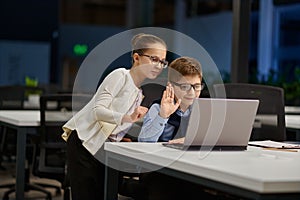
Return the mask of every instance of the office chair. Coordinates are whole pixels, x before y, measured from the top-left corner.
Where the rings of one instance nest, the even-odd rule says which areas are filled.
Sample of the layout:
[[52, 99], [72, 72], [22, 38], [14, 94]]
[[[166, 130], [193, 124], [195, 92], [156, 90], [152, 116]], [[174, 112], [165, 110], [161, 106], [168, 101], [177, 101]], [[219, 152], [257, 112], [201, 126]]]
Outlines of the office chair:
[[[0, 86], [0, 110], [21, 110], [25, 109], [24, 104], [24, 102], [28, 99], [28, 95], [33, 93], [36, 94], [41, 94], [44, 92], [42, 87], [36, 87], [17, 85], [3, 85], [5, 86]], [[7, 156], [7, 159], [11, 159], [16, 153], [15, 150], [15, 146], [16, 142], [15, 138], [16, 131], [12, 129], [8, 128], [0, 127], [0, 165], [1, 167], [2, 159]], [[3, 169], [5, 170], [4, 166]]]
[[[65, 146], [66, 144], [60, 136], [62, 133], [62, 126], [72, 115], [71, 109], [80, 107], [78, 101], [81, 100], [77, 95], [67, 94], [50, 94], [46, 95], [41, 95], [40, 100], [40, 118], [39, 137], [35, 141], [33, 160], [32, 174], [38, 177], [60, 181], [61, 187], [54, 184], [36, 183], [29, 183], [29, 172], [26, 176], [25, 187], [25, 191], [35, 190], [43, 193], [47, 196], [45, 198], [49, 200], [52, 199], [52, 194], [45, 188], [54, 188], [57, 195], [61, 194], [61, 189], [64, 189], [64, 199], [69, 199], [69, 194], [66, 182], [65, 161], [66, 161]], [[48, 117], [51, 117], [51, 112], [58, 112], [60, 117], [61, 115], [65, 121], [61, 120], [51, 119], [49, 121]], [[15, 191], [14, 184], [10, 185], [11, 189], [5, 192], [3, 198], [5, 200], [9, 199], [9, 195]], [[76, 102], [72, 101], [74, 96]], [[63, 116], [68, 112], [68, 116]], [[84, 94], [85, 99], [88, 98]]]
[[[39, 87], [35, 87], [18, 85], [6, 85], [4, 86], [0, 86], [0, 110], [21, 110], [25, 109], [24, 104], [24, 102], [28, 99], [28, 95], [33, 93], [36, 94], [41, 94], [45, 91], [43, 89]], [[11, 136], [15, 133], [15, 130], [9, 129], [5, 129], [2, 127], [0, 127], [0, 136], [1, 140], [0, 147], [0, 156], [1, 154], [5, 155], [4, 150], [5, 150], [7, 156], [9, 157], [8, 153], [13, 154], [15, 154], [14, 150], [15, 148], [15, 139], [14, 141], [15, 136]], [[1, 157], [0, 160], [1, 162]]]
[[[34, 161], [33, 174], [38, 177], [43, 178], [53, 179], [59, 181], [61, 185], [61, 187], [50, 185], [41, 185], [44, 187], [54, 187], [59, 195], [60, 193], [60, 189], [64, 189], [64, 200], [70, 199], [70, 187], [69, 187], [66, 169], [66, 143], [61, 137], [63, 124], [70, 118], [72, 117], [72, 113], [78, 110], [84, 106], [91, 97], [92, 96], [84, 94], [80, 95], [70, 94], [62, 94], [42, 95], [40, 98], [40, 139], [37, 150], [35, 154]], [[59, 121], [51, 118], [51, 113], [58, 112], [62, 116], [67, 114], [65, 121]]]
[[[165, 86], [155, 83], [148, 83], [146, 84], [141, 86], [141, 88], [143, 92], [144, 97], [141, 103], [141, 106], [144, 106], [148, 108], [152, 105], [153, 101], [157, 100], [161, 98], [164, 90], [165, 90]], [[125, 142], [137, 142], [138, 135], [140, 131], [142, 124], [142, 122], [135, 122], [132, 127], [128, 132], [130, 134], [127, 134], [123, 137], [122, 141]]]
[[[0, 86], [0, 110], [15, 109], [23, 109], [24, 94], [21, 86]], [[0, 163], [1, 169], [5, 170], [5, 168], [1, 165], [4, 154], [4, 150], [6, 147], [6, 137], [7, 131], [11, 131], [3, 127], [0, 127]], [[4, 186], [0, 187], [1, 188], [6, 187]]]
[[239, 83], [228, 83], [224, 84], [216, 84], [213, 86], [214, 88], [215, 97], [220, 98], [227, 98], [250, 99], [259, 99], [259, 105], [257, 115], [267, 115], [272, 116], [277, 118], [277, 123], [274, 125], [265, 123], [262, 121], [257, 120], [255, 124], [259, 124], [259, 128], [254, 126], [251, 135], [250, 140], [265, 140], [284, 141], [286, 138], [285, 115], [284, 106], [284, 91], [282, 88], [271, 86], [255, 84]]
[[162, 98], [163, 92], [164, 91], [166, 87], [162, 85], [155, 83], [147, 83], [149, 84], [142, 85], [141, 88], [143, 92], [144, 98], [141, 104], [143, 106], [150, 108], [151, 104], [152, 106], [153, 101], [157, 100]]
[[[43, 94], [44, 90], [40, 87], [25, 86], [17, 85], [13, 85], [9, 86], [0, 86], [0, 109], [5, 110], [22, 110], [26, 109], [25, 106], [25, 102], [30, 94]], [[1, 140], [0, 153], [8, 157], [16, 154], [15, 149], [16, 142], [15, 138], [16, 131], [13, 129], [1, 127]], [[30, 135], [29, 139], [28, 139], [26, 147], [27, 149], [26, 160], [28, 164], [25, 169], [25, 182], [27, 186], [25, 189], [28, 191], [28, 188], [39, 190], [40, 189], [35, 187], [29, 183], [29, 175], [30, 171], [28, 166], [32, 161], [33, 153], [35, 149], [35, 145], [32, 144], [31, 140], [34, 140], [35, 135]], [[9, 194], [15, 191], [15, 183], [9, 184], [0, 185], [0, 188], [9, 188], [9, 190], [4, 193], [3, 199], [8, 199]], [[39, 108], [34, 108], [37, 109]]]

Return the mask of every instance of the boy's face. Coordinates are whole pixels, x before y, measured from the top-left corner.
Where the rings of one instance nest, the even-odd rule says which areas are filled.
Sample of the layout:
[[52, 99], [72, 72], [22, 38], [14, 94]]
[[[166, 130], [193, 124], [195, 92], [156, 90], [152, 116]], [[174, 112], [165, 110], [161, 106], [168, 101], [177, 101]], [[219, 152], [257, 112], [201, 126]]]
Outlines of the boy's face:
[[[199, 97], [201, 92], [201, 90], [195, 90], [192, 86], [190, 90], [185, 91], [180, 88], [180, 86], [172, 84], [174, 88], [174, 92], [177, 99], [181, 99], [182, 100], [180, 106], [182, 108], [186, 108], [192, 104], [194, 99]], [[183, 76], [180, 80], [175, 83], [180, 84], [188, 84], [190, 85], [201, 84], [201, 81], [199, 76]]]

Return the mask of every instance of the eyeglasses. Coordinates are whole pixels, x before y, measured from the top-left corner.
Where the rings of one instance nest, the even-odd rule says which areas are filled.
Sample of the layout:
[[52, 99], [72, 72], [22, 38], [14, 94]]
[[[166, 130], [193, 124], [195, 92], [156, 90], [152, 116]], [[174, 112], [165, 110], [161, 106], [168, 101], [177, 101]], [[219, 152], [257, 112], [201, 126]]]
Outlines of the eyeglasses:
[[177, 86], [179, 86], [182, 91], [190, 91], [192, 87], [195, 91], [200, 91], [204, 89], [205, 85], [204, 83], [197, 83], [193, 85], [192, 84], [184, 83], [180, 84], [175, 82], [170, 82], [173, 84]]
[[168, 66], [168, 61], [164, 60], [165, 59], [160, 60], [159, 57], [155, 56], [152, 56], [144, 54], [139, 54], [139, 56], [143, 56], [147, 57], [151, 60], [152, 64], [156, 65], [160, 64], [162, 67], [163, 68], [167, 68]]

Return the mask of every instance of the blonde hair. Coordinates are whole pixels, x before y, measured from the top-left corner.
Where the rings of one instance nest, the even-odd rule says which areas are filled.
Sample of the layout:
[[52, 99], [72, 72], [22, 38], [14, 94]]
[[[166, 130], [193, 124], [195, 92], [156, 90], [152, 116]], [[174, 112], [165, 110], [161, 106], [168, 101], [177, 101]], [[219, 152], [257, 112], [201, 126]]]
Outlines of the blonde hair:
[[177, 82], [178, 81], [184, 76], [198, 76], [202, 82], [202, 70], [201, 65], [199, 61], [193, 58], [189, 57], [179, 57], [170, 63], [168, 73], [168, 77], [169, 81]]
[[143, 54], [147, 49], [151, 49], [151, 44], [159, 43], [167, 49], [167, 46], [165, 42], [160, 38], [156, 36], [151, 34], [139, 33], [133, 37], [131, 41], [132, 51], [132, 56], [134, 53]]

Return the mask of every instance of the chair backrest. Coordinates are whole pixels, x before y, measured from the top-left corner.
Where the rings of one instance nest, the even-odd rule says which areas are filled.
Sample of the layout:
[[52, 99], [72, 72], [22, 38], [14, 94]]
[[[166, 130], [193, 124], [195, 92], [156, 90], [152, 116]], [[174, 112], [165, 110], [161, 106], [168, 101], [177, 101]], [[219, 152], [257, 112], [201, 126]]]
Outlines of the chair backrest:
[[[147, 107], [148, 109], [152, 105], [153, 101], [157, 100], [161, 98], [162, 98], [163, 91], [165, 90], [165, 86], [155, 83], [148, 83], [146, 84], [141, 86], [141, 88], [143, 92], [144, 97], [142, 103], [141, 101], [141, 105]], [[142, 124], [143, 123], [137, 122], [131, 127], [131, 128], [125, 136], [124, 135], [123, 141], [130, 141], [137, 142], [138, 140], [138, 136], [140, 132]]]
[[24, 102], [27, 100], [29, 95], [34, 93], [35, 94], [41, 94], [44, 92], [42, 88], [36, 87], [25, 86], [17, 85], [10, 85], [8, 86], [0, 86], [0, 109], [4, 110], [19, 110], [24, 109]]
[[38, 147], [38, 151], [35, 157], [36, 161], [35, 165], [35, 169], [33, 171], [34, 175], [40, 177], [54, 179], [63, 182], [65, 175], [66, 153], [66, 145], [65, 141], [61, 138], [62, 130], [62, 126], [66, 121], [70, 119], [75, 111], [74, 109], [79, 109], [84, 106], [91, 97], [90, 95], [82, 94], [83, 95], [78, 94], [74, 95], [74, 94], [69, 93], [67, 94], [55, 94], [41, 95], [40, 100], [40, 139]]
[[276, 116], [278, 122], [274, 124], [270, 123], [266, 123], [262, 120], [257, 122], [258, 127], [254, 126], [253, 129], [250, 140], [267, 140], [284, 141], [286, 138], [285, 117], [284, 106], [284, 90], [281, 88], [272, 86], [255, 84], [239, 83], [228, 83], [224, 84], [215, 84], [214, 89], [215, 97], [220, 98], [258, 99], [260, 103], [258, 108], [257, 115], [268, 115], [269, 117]]
[[158, 99], [162, 98], [163, 91], [165, 90], [165, 86], [155, 83], [148, 83], [146, 84], [141, 86], [141, 88], [143, 92], [144, 98], [141, 104], [141, 105], [149, 108], [152, 105], [153, 101]]

